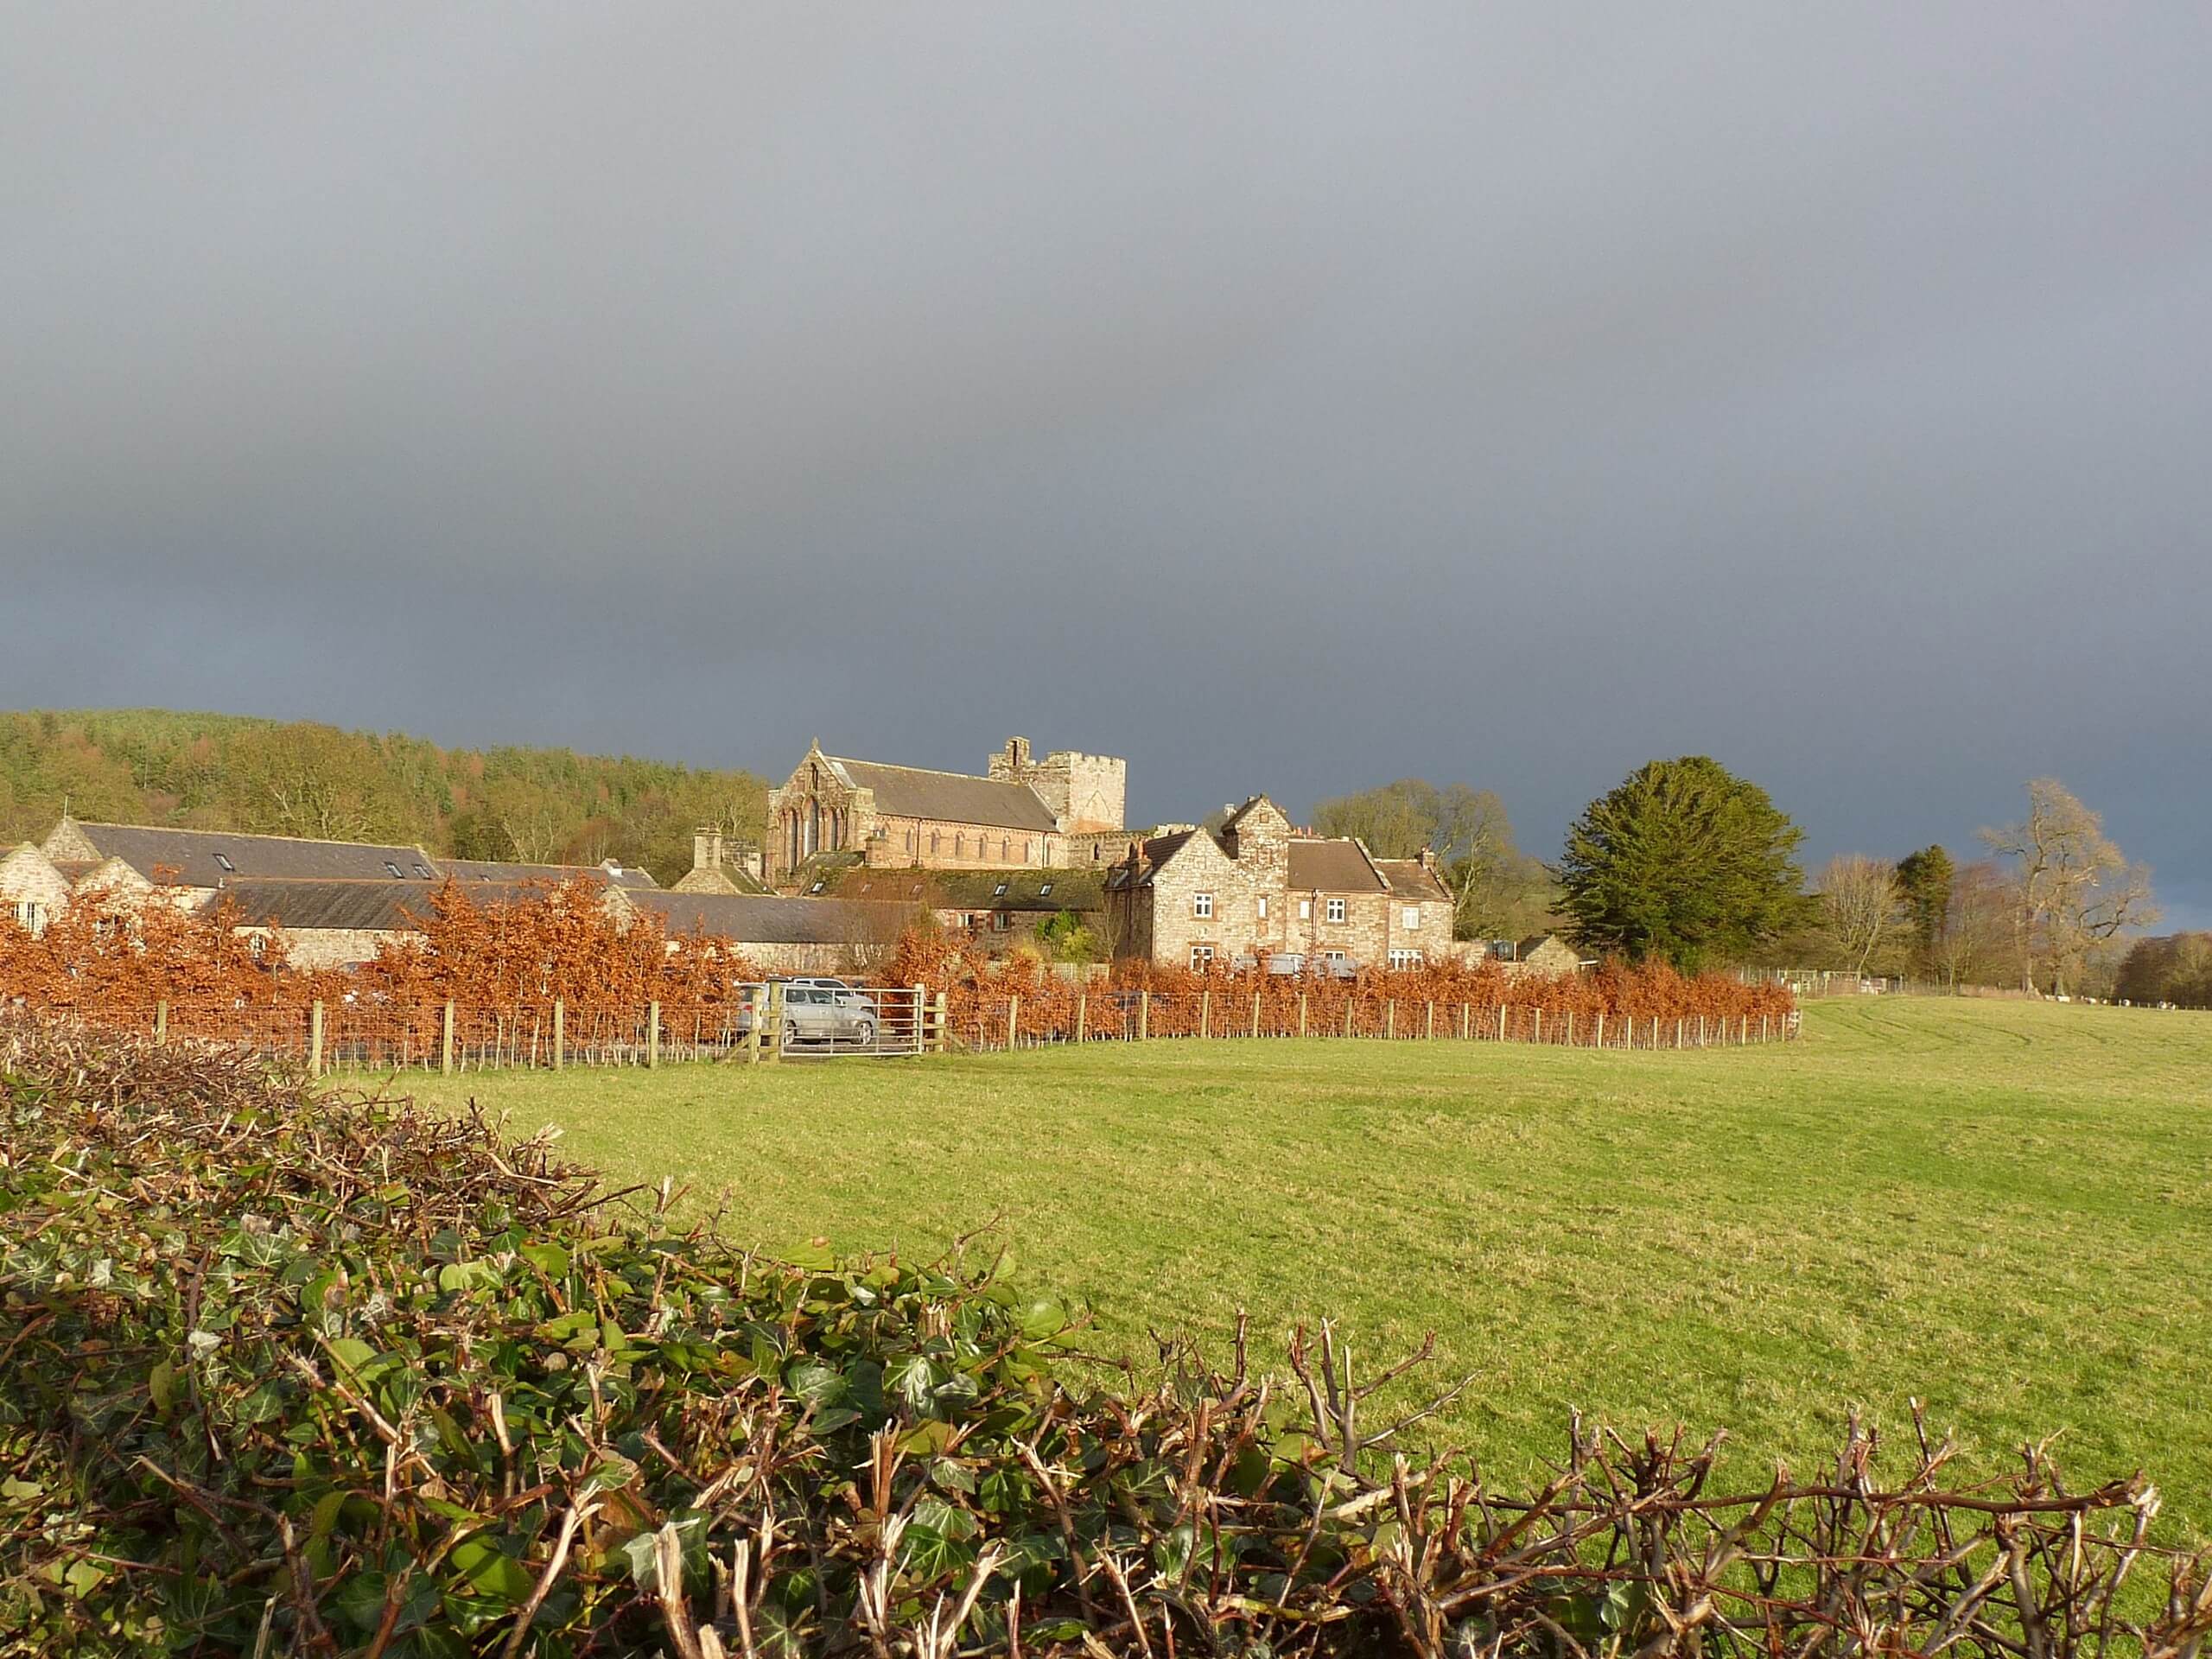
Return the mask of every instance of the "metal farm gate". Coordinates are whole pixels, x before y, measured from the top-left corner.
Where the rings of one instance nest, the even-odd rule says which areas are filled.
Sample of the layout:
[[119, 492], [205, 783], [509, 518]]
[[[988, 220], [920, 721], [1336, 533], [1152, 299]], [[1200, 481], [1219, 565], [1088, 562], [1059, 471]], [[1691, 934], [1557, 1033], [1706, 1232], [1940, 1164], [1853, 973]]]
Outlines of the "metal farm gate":
[[741, 987], [741, 1003], [735, 1022], [740, 1046], [750, 1052], [797, 1060], [922, 1054], [936, 1045], [935, 1006], [925, 988], [868, 985], [841, 978], [796, 976]]

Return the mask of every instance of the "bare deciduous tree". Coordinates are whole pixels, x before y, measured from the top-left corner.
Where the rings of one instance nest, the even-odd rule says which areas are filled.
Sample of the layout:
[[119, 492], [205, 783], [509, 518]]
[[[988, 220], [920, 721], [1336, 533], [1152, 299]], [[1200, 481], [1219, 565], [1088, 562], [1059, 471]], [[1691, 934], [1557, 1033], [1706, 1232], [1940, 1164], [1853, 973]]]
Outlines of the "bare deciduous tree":
[[1992, 852], [2013, 861], [2018, 887], [2014, 928], [2030, 989], [2037, 964], [2048, 969], [2056, 992], [2063, 995], [2094, 949], [2130, 927], [2157, 921], [2147, 866], [2131, 863], [2103, 831], [2101, 817], [2054, 779], [2040, 779], [2029, 783], [2029, 814], [2021, 823], [1981, 832]]
[[1957, 870], [1942, 927], [1936, 938], [1930, 965], [1953, 990], [1964, 984], [1993, 983], [1999, 979], [2018, 980], [2023, 971], [2015, 957], [2017, 944], [2014, 925], [2018, 909], [2016, 886], [2002, 868], [1993, 861], [1980, 861]]
[[1896, 925], [1902, 907], [1894, 863], [1861, 855], [1848, 855], [1832, 859], [1821, 874], [1818, 887], [1819, 898], [1829, 927], [1856, 975], [1863, 976], [1869, 960]]

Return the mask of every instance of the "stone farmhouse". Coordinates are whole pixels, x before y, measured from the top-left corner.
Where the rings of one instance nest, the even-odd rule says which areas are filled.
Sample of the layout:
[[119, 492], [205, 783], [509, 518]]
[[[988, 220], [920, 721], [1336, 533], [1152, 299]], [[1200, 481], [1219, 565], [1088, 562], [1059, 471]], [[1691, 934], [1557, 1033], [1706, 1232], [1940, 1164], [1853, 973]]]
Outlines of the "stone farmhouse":
[[934, 771], [825, 754], [817, 741], [781, 786], [769, 791], [764, 880], [779, 890], [804, 886], [811, 861], [829, 856], [875, 868], [948, 869], [1103, 868], [1125, 839], [1126, 762], [1117, 758], [1061, 750], [1035, 760], [1027, 740], [1016, 736], [988, 760], [985, 775]]
[[1106, 874], [1103, 894], [1107, 931], [1115, 957], [1202, 969], [1212, 964], [1255, 963], [1289, 971], [1312, 962], [1334, 968], [1404, 967], [1479, 954], [1481, 947], [1452, 941], [1452, 899], [1428, 859], [1378, 860], [1357, 839], [1320, 837], [1296, 830], [1279, 808], [1261, 794], [1231, 811], [1217, 833], [1189, 825], [1134, 841]]

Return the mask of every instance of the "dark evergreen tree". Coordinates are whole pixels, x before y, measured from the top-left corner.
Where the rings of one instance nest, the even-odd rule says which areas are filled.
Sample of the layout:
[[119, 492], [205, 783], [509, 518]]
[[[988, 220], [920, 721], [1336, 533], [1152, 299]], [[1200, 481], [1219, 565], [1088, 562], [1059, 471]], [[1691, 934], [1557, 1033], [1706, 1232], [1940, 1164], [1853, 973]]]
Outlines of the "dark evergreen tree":
[[1941, 844], [1932, 844], [1900, 860], [1896, 868], [1896, 884], [1906, 907], [1919, 963], [1925, 969], [1937, 957], [1952, 900], [1956, 874], [1953, 858]]
[[1571, 828], [1557, 873], [1573, 936], [1585, 948], [1638, 959], [1658, 956], [1688, 971], [1736, 959], [1808, 916], [1802, 871], [1794, 859], [1803, 833], [1758, 786], [1736, 777], [1710, 758], [1697, 756], [1649, 763], [1586, 810]]

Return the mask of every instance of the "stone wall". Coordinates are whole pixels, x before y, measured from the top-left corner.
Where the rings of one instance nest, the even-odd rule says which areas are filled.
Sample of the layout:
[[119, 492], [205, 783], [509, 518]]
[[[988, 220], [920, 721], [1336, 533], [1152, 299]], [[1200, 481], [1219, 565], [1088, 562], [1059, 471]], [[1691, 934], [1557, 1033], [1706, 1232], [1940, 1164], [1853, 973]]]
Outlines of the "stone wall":
[[38, 848], [26, 842], [0, 858], [0, 921], [13, 920], [36, 936], [65, 909], [72, 895], [68, 881]]
[[919, 868], [945, 869], [1053, 867], [1062, 861], [1054, 856], [1062, 838], [1054, 835], [975, 824], [878, 814], [872, 818], [869, 839], [865, 843], [866, 861], [871, 868]]
[[[411, 931], [315, 928], [288, 931], [282, 933], [286, 966], [300, 971], [324, 971], [356, 967], [375, 960], [381, 943], [413, 938]], [[271, 941], [272, 931], [264, 926], [235, 928], [235, 936], [245, 941]]]

